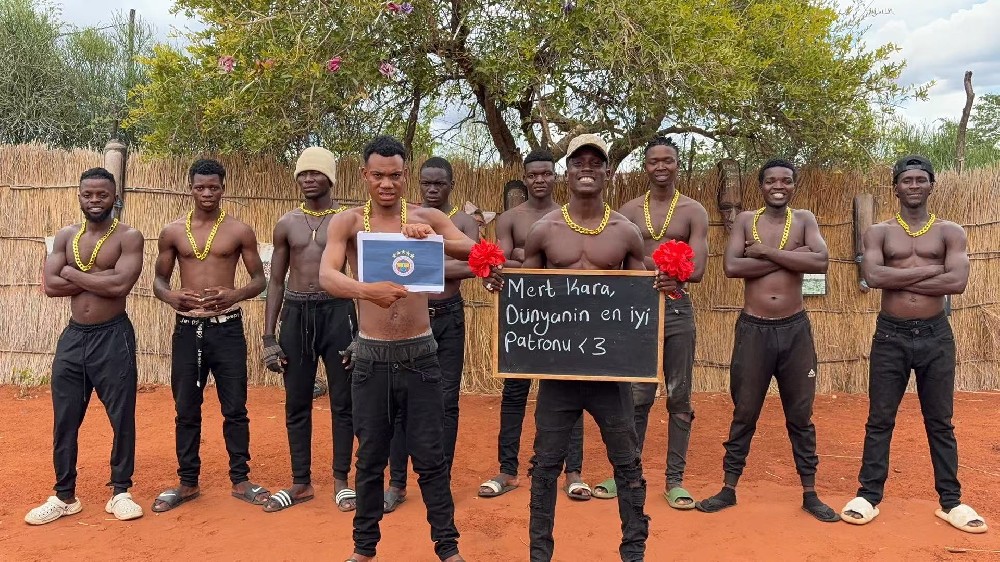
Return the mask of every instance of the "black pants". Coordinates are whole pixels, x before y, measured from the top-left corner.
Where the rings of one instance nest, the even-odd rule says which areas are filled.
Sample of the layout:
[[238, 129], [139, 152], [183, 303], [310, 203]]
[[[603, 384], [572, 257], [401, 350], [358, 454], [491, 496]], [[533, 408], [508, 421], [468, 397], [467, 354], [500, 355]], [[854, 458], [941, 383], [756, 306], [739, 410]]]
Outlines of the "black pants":
[[411, 339], [391, 341], [371, 340], [359, 335], [352, 373], [352, 388], [354, 427], [358, 440], [356, 472], [357, 510], [354, 517], [354, 532], [355, 552], [365, 556], [375, 556], [380, 534], [379, 523], [383, 515], [384, 472], [388, 462], [391, 440], [397, 419], [401, 420], [407, 447], [426, 508], [436, 553], [442, 560], [458, 553], [458, 533], [454, 520], [454, 504], [450, 487], [450, 477], [443, 450], [441, 370], [438, 363], [435, 340], [431, 335]]
[[[666, 472], [668, 487], [680, 486], [683, 480], [694, 412], [691, 401], [693, 371], [696, 337], [693, 309], [689, 296], [685, 295], [679, 299], [667, 299], [664, 323], [664, 338], [663, 367], [668, 395], [667, 408], [669, 415]], [[655, 400], [656, 384], [644, 383], [633, 383], [632, 388], [635, 410], [634, 417], [640, 453], [643, 449], [650, 411]]]
[[614, 473], [618, 494], [618, 503], [623, 535], [619, 551], [623, 562], [643, 561], [649, 517], [644, 512], [646, 489], [633, 419], [633, 407], [630, 383], [547, 380], [540, 380], [535, 416], [536, 433], [530, 473], [531, 487], [529, 534], [530, 540], [530, 561], [544, 562], [552, 559], [554, 547], [553, 533], [559, 474], [566, 456], [570, 434], [585, 410], [591, 414], [599, 426]]
[[867, 424], [858, 495], [876, 506], [882, 499], [885, 482], [888, 476], [890, 445], [898, 409], [912, 370], [916, 375], [917, 391], [929, 444], [936, 489], [942, 509], [951, 509], [961, 504], [961, 490], [957, 475], [958, 461], [957, 443], [952, 423], [954, 394], [955, 344], [951, 327], [944, 313], [925, 320], [903, 320], [880, 312], [870, 354], [869, 389], [870, 408]]
[[249, 480], [249, 422], [247, 414], [247, 349], [241, 311], [209, 318], [189, 318], [178, 315], [173, 336], [171, 382], [176, 414], [176, 449], [179, 467], [177, 472], [182, 486], [197, 486], [201, 464], [199, 453], [201, 437], [202, 407], [209, 371], [214, 376], [223, 418], [223, 434], [229, 458], [229, 477], [234, 485]]
[[[513, 476], [518, 475], [520, 442], [527, 401], [532, 379], [519, 379], [509, 378], [504, 380], [502, 393], [500, 417], [500, 428], [498, 436], [498, 458], [501, 473]], [[565, 473], [582, 473], [583, 451], [583, 420], [582, 415], [574, 425], [569, 436], [569, 447], [565, 462]]]
[[811, 420], [816, 384], [817, 361], [810, 323], [804, 310], [786, 318], [773, 320], [762, 319], [741, 313], [735, 327], [735, 341], [730, 370], [730, 383], [734, 412], [723, 464], [726, 484], [736, 485], [746, 463], [746, 459], [772, 376], [776, 378], [796, 468], [803, 486], [814, 486], [817, 463], [815, 428]]
[[[95, 389], [106, 411], [113, 430], [113, 444], [111, 454], [111, 485], [118, 493], [132, 487], [135, 453], [135, 418], [137, 378], [135, 332], [128, 316], [124, 313], [104, 323], [88, 325], [71, 321], [58, 340], [52, 368], [51, 390], [54, 415], [54, 444], [53, 459], [56, 476], [55, 490], [57, 497], [66, 502], [73, 502], [76, 485], [79, 429], [85, 417], [92, 393]], [[8, 449], [9, 454], [17, 454], [14, 449]]]
[[[443, 449], [449, 473], [453, 462], [458, 429], [460, 385], [464, 366], [465, 344], [465, 323], [464, 302], [460, 294], [449, 298], [435, 301], [429, 301], [429, 310], [432, 332], [437, 345], [437, 356], [441, 371], [441, 388], [443, 399]], [[396, 429], [392, 439], [390, 451], [390, 486], [402, 489], [406, 487], [407, 475], [407, 458], [405, 436], [401, 420], [397, 420]]]
[[350, 467], [354, 438], [350, 384], [350, 376], [344, 367], [340, 353], [348, 347], [356, 334], [357, 321], [353, 301], [348, 299], [335, 299], [324, 293], [287, 293], [283, 305], [279, 343], [289, 359], [283, 376], [286, 394], [285, 410], [293, 479], [293, 484], [309, 484], [311, 480], [311, 452], [313, 392], [319, 361], [323, 360], [333, 421], [333, 478], [346, 481]]

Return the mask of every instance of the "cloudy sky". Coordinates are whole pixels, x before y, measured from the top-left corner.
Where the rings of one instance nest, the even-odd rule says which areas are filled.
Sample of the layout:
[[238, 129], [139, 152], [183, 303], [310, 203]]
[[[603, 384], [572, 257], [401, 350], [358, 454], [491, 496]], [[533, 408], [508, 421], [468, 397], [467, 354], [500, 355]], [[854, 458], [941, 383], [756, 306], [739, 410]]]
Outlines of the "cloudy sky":
[[[963, 76], [965, 70], [972, 70], [976, 93], [1000, 93], [1000, 33], [995, 32], [1000, 19], [1000, 0], [871, 0], [872, 8], [886, 13], [870, 20], [871, 27], [865, 39], [870, 48], [890, 41], [901, 48], [899, 55], [907, 60], [907, 68], [902, 78], [902, 83], [918, 83], [935, 82], [928, 101], [908, 103], [901, 112], [914, 121], [931, 120], [944, 117], [959, 118], [964, 101]], [[134, 8], [141, 16], [154, 24], [162, 38], [168, 40], [174, 29], [198, 28], [198, 23], [170, 13], [172, 2], [165, 0], [62, 0], [63, 19], [78, 25], [94, 25], [107, 22], [112, 11]], [[849, 0], [836, 0], [843, 5]]]

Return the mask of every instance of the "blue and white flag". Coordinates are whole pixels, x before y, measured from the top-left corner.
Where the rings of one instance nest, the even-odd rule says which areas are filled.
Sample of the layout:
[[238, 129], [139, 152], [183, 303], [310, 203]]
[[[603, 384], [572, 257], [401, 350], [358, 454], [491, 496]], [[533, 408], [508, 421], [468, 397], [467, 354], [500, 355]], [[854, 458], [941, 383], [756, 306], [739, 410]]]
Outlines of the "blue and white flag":
[[358, 256], [358, 280], [367, 283], [390, 281], [405, 286], [408, 291], [435, 293], [444, 291], [445, 278], [444, 257], [444, 238], [439, 235], [431, 235], [424, 239], [409, 238], [399, 233], [377, 233], [359, 232], [357, 236]]

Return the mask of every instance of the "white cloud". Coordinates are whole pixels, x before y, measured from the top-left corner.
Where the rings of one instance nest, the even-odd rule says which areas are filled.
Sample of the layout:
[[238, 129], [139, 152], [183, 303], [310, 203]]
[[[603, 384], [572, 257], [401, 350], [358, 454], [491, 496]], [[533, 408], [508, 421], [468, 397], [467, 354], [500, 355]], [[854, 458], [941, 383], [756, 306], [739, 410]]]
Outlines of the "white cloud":
[[135, 9], [138, 16], [150, 23], [156, 28], [157, 37], [160, 41], [179, 42], [174, 36], [178, 30], [200, 29], [202, 27], [198, 21], [186, 18], [183, 14], [171, 14], [173, 0], [64, 0], [59, 7], [64, 21], [79, 26], [101, 26], [110, 23], [113, 13], [119, 11], [126, 15], [130, 9]]

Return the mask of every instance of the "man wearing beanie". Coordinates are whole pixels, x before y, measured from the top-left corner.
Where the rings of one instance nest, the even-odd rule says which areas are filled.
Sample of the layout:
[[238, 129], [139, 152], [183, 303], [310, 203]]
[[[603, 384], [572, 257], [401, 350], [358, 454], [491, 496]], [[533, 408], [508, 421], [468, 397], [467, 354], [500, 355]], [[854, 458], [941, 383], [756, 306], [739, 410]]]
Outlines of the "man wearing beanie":
[[[292, 487], [273, 494], [264, 506], [266, 512], [279, 511], [313, 498], [314, 492], [310, 479], [313, 393], [319, 361], [324, 362], [333, 420], [333, 454], [334, 500], [341, 511], [353, 511], [356, 507], [356, 495], [347, 482], [353, 447], [352, 407], [350, 377], [345, 369], [340, 352], [346, 350], [355, 336], [358, 323], [353, 301], [349, 299], [335, 298], [322, 290], [319, 283], [320, 260], [324, 250], [330, 217], [346, 209], [332, 198], [331, 190], [336, 178], [336, 159], [330, 151], [320, 147], [310, 147], [301, 152], [293, 174], [305, 201], [298, 207], [288, 212], [277, 222], [273, 234], [273, 250], [266, 305], [263, 341], [265, 363], [271, 371], [283, 374], [286, 397], [285, 410], [293, 479]], [[279, 336], [275, 336], [279, 314], [282, 319]]]
[[986, 521], [961, 500], [957, 443], [952, 424], [956, 346], [945, 305], [946, 295], [964, 293], [970, 270], [966, 234], [960, 225], [940, 219], [928, 211], [927, 203], [935, 184], [935, 174], [931, 162], [923, 156], [911, 155], [898, 160], [893, 169], [893, 190], [900, 207], [892, 219], [870, 226], [864, 234], [863, 275], [869, 287], [882, 290], [881, 306], [869, 355], [869, 410], [857, 496], [844, 507], [840, 516], [847, 523], [865, 525], [877, 517], [889, 471], [890, 445], [898, 409], [912, 371], [915, 375], [917, 392], [928, 440], [935, 484], [940, 506], [934, 514], [956, 528], [969, 533], [987, 532]]

